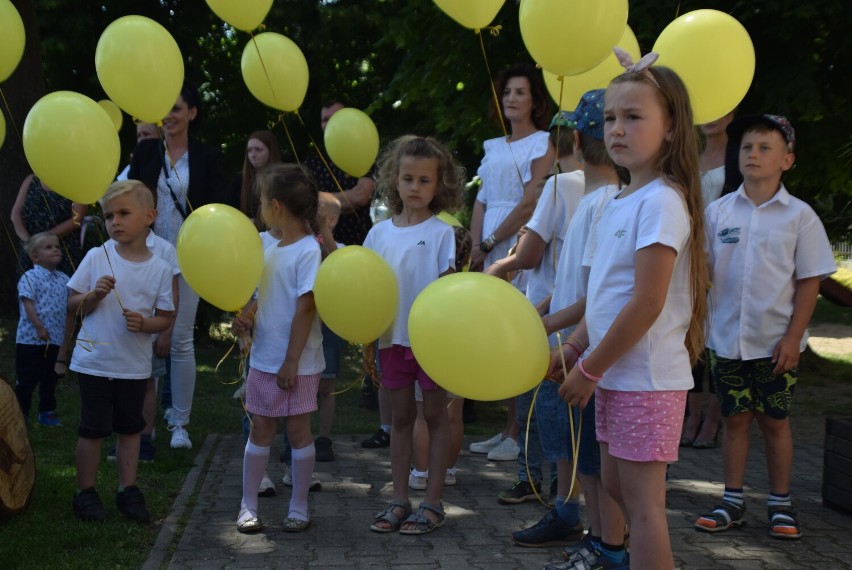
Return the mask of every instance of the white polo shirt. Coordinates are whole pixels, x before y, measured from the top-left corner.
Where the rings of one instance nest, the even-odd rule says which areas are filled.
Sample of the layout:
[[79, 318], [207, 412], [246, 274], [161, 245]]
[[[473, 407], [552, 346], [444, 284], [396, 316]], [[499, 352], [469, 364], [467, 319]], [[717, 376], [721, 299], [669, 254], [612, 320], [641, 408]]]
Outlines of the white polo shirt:
[[[710, 204], [705, 211], [709, 266], [711, 270], [710, 311], [710, 332], [707, 345], [723, 358], [747, 360], [771, 357], [775, 347], [786, 332], [792, 315], [797, 280], [813, 277], [825, 278], [837, 270], [828, 238], [821, 222], [810, 206], [789, 194], [782, 184], [778, 192], [768, 201], [758, 206], [745, 194], [744, 187]], [[801, 340], [800, 351], [806, 348], [808, 336], [807, 331]]]

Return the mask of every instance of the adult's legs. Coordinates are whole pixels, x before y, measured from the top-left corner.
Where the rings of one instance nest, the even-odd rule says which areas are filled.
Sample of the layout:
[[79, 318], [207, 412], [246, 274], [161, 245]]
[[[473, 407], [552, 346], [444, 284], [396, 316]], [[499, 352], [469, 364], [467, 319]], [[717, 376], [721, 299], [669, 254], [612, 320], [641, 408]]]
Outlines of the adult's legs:
[[189, 286], [181, 275], [178, 282], [180, 301], [172, 337], [171, 358], [172, 425], [183, 426], [189, 424], [196, 377], [196, 364], [194, 346], [194, 326], [199, 297]]

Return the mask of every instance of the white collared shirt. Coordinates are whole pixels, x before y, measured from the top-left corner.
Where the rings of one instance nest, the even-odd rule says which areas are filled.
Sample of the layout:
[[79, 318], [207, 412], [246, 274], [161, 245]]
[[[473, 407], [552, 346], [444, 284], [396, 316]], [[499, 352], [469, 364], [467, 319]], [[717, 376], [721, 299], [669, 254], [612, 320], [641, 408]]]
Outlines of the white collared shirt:
[[[737, 191], [711, 203], [705, 212], [708, 255], [712, 286], [709, 297], [710, 330], [707, 345], [723, 358], [747, 360], [771, 357], [775, 346], [786, 333], [793, 312], [796, 281], [812, 277], [826, 278], [837, 270], [825, 230], [819, 218], [810, 206], [789, 194], [783, 184], [770, 200], [758, 206], [747, 196], [742, 185]], [[801, 340], [800, 351], [806, 347], [808, 336], [807, 331]]]

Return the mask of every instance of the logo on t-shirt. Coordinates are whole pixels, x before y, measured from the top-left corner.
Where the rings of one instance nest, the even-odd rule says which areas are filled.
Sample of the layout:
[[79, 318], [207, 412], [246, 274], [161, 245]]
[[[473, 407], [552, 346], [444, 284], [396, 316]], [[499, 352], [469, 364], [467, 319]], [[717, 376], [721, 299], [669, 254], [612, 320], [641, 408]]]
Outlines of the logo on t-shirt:
[[426, 244], [427, 243], [423, 240], [420, 241], [416, 244], [419, 245], [423, 245], [425, 246]]
[[616, 231], [614, 235], [619, 239], [625, 236], [627, 232], [625, 229], [621, 229], [617, 231]]
[[726, 228], [719, 231], [717, 235], [720, 239], [722, 243], [727, 243], [734, 244], [739, 242], [739, 237], [741, 229], [739, 226], [734, 228]]

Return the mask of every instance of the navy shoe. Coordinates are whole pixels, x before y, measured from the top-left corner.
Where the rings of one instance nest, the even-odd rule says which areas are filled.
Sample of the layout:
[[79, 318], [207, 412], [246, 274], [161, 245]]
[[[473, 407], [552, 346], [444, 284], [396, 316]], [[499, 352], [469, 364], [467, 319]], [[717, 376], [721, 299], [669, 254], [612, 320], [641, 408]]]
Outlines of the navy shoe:
[[517, 545], [528, 547], [534, 547], [565, 546], [583, 537], [584, 529], [582, 521], [578, 521], [576, 525], [572, 526], [565, 523], [557, 516], [555, 508], [544, 516], [540, 521], [530, 528], [512, 533], [512, 538]]

